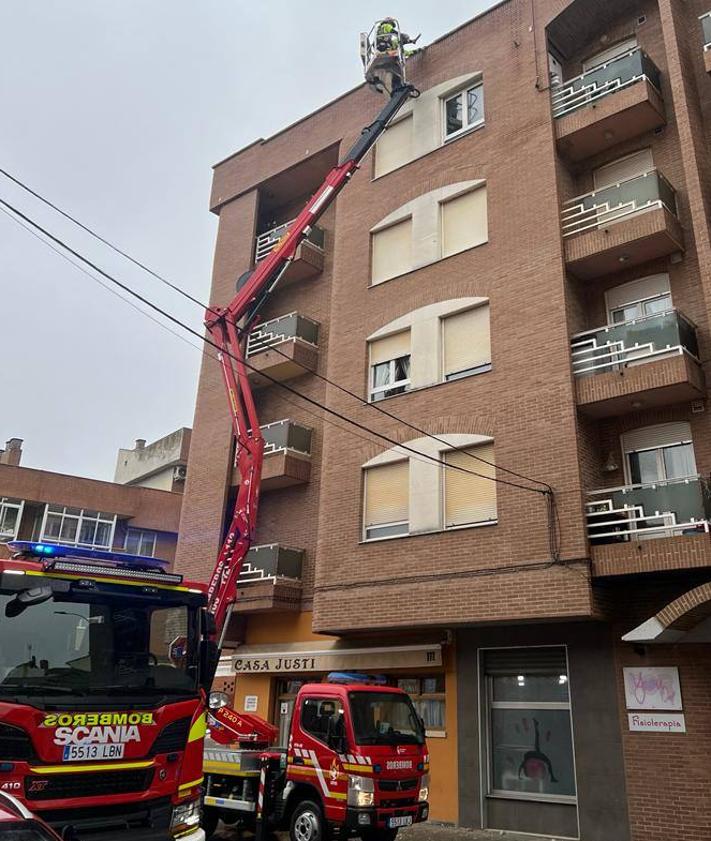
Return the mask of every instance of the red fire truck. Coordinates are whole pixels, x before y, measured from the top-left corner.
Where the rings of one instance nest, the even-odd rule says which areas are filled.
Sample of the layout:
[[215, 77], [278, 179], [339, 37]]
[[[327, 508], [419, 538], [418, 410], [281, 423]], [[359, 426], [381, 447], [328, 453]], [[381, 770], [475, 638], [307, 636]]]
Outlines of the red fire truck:
[[[299, 245], [357, 170], [361, 162], [405, 102], [419, 92], [405, 81], [405, 36], [394, 19], [384, 19], [360, 39], [367, 83], [389, 97], [386, 105], [324, 181], [272, 252], [238, 280], [236, 298], [225, 308], [209, 307], [205, 323], [222, 365], [235, 441], [235, 463], [240, 479], [235, 508], [207, 591], [168, 571], [156, 559], [42, 543], [13, 543], [14, 559], [0, 562], [0, 790], [17, 795], [35, 812], [70, 837], [111, 839], [128, 829], [133, 841], [174, 838], [201, 841], [206, 837], [199, 825], [207, 697], [236, 598], [238, 577], [255, 532], [264, 444], [248, 376], [245, 347], [249, 331], [258, 323], [261, 309], [296, 255]], [[343, 838], [356, 833], [367, 839], [391, 839], [400, 827], [427, 818], [427, 753], [422, 726], [407, 695], [395, 689], [350, 680], [302, 688], [288, 743], [276, 749], [277, 729], [257, 716], [217, 705], [212, 712], [214, 741], [208, 749], [206, 824], [211, 831], [218, 814], [253, 823], [259, 837], [268, 829], [288, 824], [293, 841], [322, 841], [334, 827]]]

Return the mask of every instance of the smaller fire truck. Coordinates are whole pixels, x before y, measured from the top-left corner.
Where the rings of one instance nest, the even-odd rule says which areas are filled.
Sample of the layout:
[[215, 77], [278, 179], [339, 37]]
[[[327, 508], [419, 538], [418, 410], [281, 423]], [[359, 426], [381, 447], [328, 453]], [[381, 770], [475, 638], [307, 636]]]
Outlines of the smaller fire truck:
[[[333, 674], [326, 683], [305, 684], [297, 697], [286, 746], [276, 749], [265, 744], [278, 736], [276, 728], [256, 717], [226, 708], [226, 697], [214, 692], [210, 700], [219, 721], [212, 720], [205, 753], [204, 770], [206, 776], [203, 823], [208, 839], [217, 826], [218, 818], [256, 829], [258, 839], [268, 831], [289, 828], [291, 841], [321, 841], [333, 834], [340, 838], [358, 836], [366, 841], [393, 841], [399, 829], [428, 819], [429, 759], [423, 725], [407, 693], [361, 675]], [[224, 744], [235, 737], [235, 744]]]

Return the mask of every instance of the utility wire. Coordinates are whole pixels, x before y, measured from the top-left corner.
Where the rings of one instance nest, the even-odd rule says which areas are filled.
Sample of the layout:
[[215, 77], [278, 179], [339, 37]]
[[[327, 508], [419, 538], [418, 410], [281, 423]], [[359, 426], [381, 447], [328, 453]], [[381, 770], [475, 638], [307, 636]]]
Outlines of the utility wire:
[[[364, 405], [379, 412], [385, 416], [412, 429], [420, 434], [446, 446], [455, 451], [464, 453], [467, 457], [499, 470], [522, 480], [543, 486], [552, 495], [553, 490], [549, 483], [532, 478], [491, 462], [469, 451], [466, 447], [453, 447], [444, 439], [429, 432], [380, 406], [365, 399], [360, 395], [320, 373], [312, 371], [302, 364], [297, 362], [301, 368]], [[58, 206], [3, 168], [0, 168], [0, 173], [34, 197], [128, 260], [148, 273], [204, 310], [214, 311], [210, 306], [202, 302], [180, 287], [126, 252], [69, 213]], [[269, 348], [288, 359], [286, 354], [275, 346]]]
[[118, 287], [190, 334], [224, 354], [276, 385], [307, 402], [369, 434], [373, 435], [400, 449], [450, 469], [480, 478], [541, 495], [548, 495], [548, 490], [539, 490], [507, 480], [476, 473], [460, 466], [450, 464], [443, 460], [419, 451], [369, 427], [337, 411], [302, 393], [286, 383], [279, 381], [244, 360], [239, 360], [230, 352], [222, 348], [210, 338], [202, 335], [191, 327], [97, 265], [70, 246], [60, 238], [55, 236], [30, 217], [4, 199], [0, 198], [0, 203], [33, 228], [41, 233], [47, 238]]

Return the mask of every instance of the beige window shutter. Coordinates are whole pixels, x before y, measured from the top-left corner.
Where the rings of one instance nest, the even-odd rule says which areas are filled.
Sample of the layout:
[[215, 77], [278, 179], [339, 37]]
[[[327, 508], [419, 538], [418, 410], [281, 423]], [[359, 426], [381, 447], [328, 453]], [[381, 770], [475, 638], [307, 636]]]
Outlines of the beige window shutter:
[[605, 165], [595, 170], [593, 174], [594, 186], [595, 190], [641, 175], [655, 168], [651, 148], [646, 148]]
[[691, 441], [691, 428], [689, 422], [674, 422], [648, 426], [626, 432], [622, 437], [623, 448], [625, 452], [631, 452], [648, 449], [653, 449]]
[[412, 160], [413, 132], [413, 118], [411, 114], [390, 125], [378, 141], [375, 150], [375, 177], [388, 173]]
[[365, 527], [407, 521], [409, 517], [409, 461], [404, 461], [374, 467], [366, 469], [365, 486]]
[[443, 320], [444, 375], [446, 376], [492, 362], [491, 360], [489, 305], [487, 304], [448, 317]]
[[405, 356], [410, 355], [411, 350], [410, 337], [410, 331], [407, 330], [400, 333], [370, 342], [369, 344], [370, 354], [370, 366], [389, 361]]
[[412, 219], [409, 218], [377, 232], [372, 235], [372, 284], [375, 285], [412, 270]]
[[638, 44], [636, 36], [632, 36], [592, 56], [582, 63], [583, 71], [586, 72], [609, 62], [627, 53], [636, 48]]
[[[493, 442], [459, 451], [445, 452], [444, 459], [447, 465], [460, 468], [478, 474], [483, 478], [448, 467], [444, 468], [445, 514], [445, 528], [496, 520], [497, 516], [497, 504], [496, 483], [490, 480], [496, 477]], [[470, 453], [490, 463], [489, 464], [471, 458]]]
[[486, 186], [482, 186], [476, 189], [445, 202], [441, 206], [442, 222], [442, 256], [446, 257], [479, 245], [488, 241], [487, 201], [487, 193]]
[[608, 313], [623, 306], [653, 297], [671, 293], [669, 275], [665, 273], [661, 273], [632, 281], [607, 290], [605, 297], [607, 305]]

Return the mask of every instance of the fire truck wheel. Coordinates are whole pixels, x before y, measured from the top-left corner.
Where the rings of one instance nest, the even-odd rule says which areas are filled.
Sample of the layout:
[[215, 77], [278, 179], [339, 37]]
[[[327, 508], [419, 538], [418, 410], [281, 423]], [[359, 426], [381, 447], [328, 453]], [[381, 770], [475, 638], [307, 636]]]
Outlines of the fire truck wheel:
[[205, 832], [206, 839], [210, 839], [215, 832], [217, 828], [219, 817], [218, 810], [213, 807], [203, 807], [201, 825]]
[[291, 819], [290, 828], [290, 841], [327, 841], [327, 827], [320, 805], [314, 801], [304, 800], [296, 806]]

